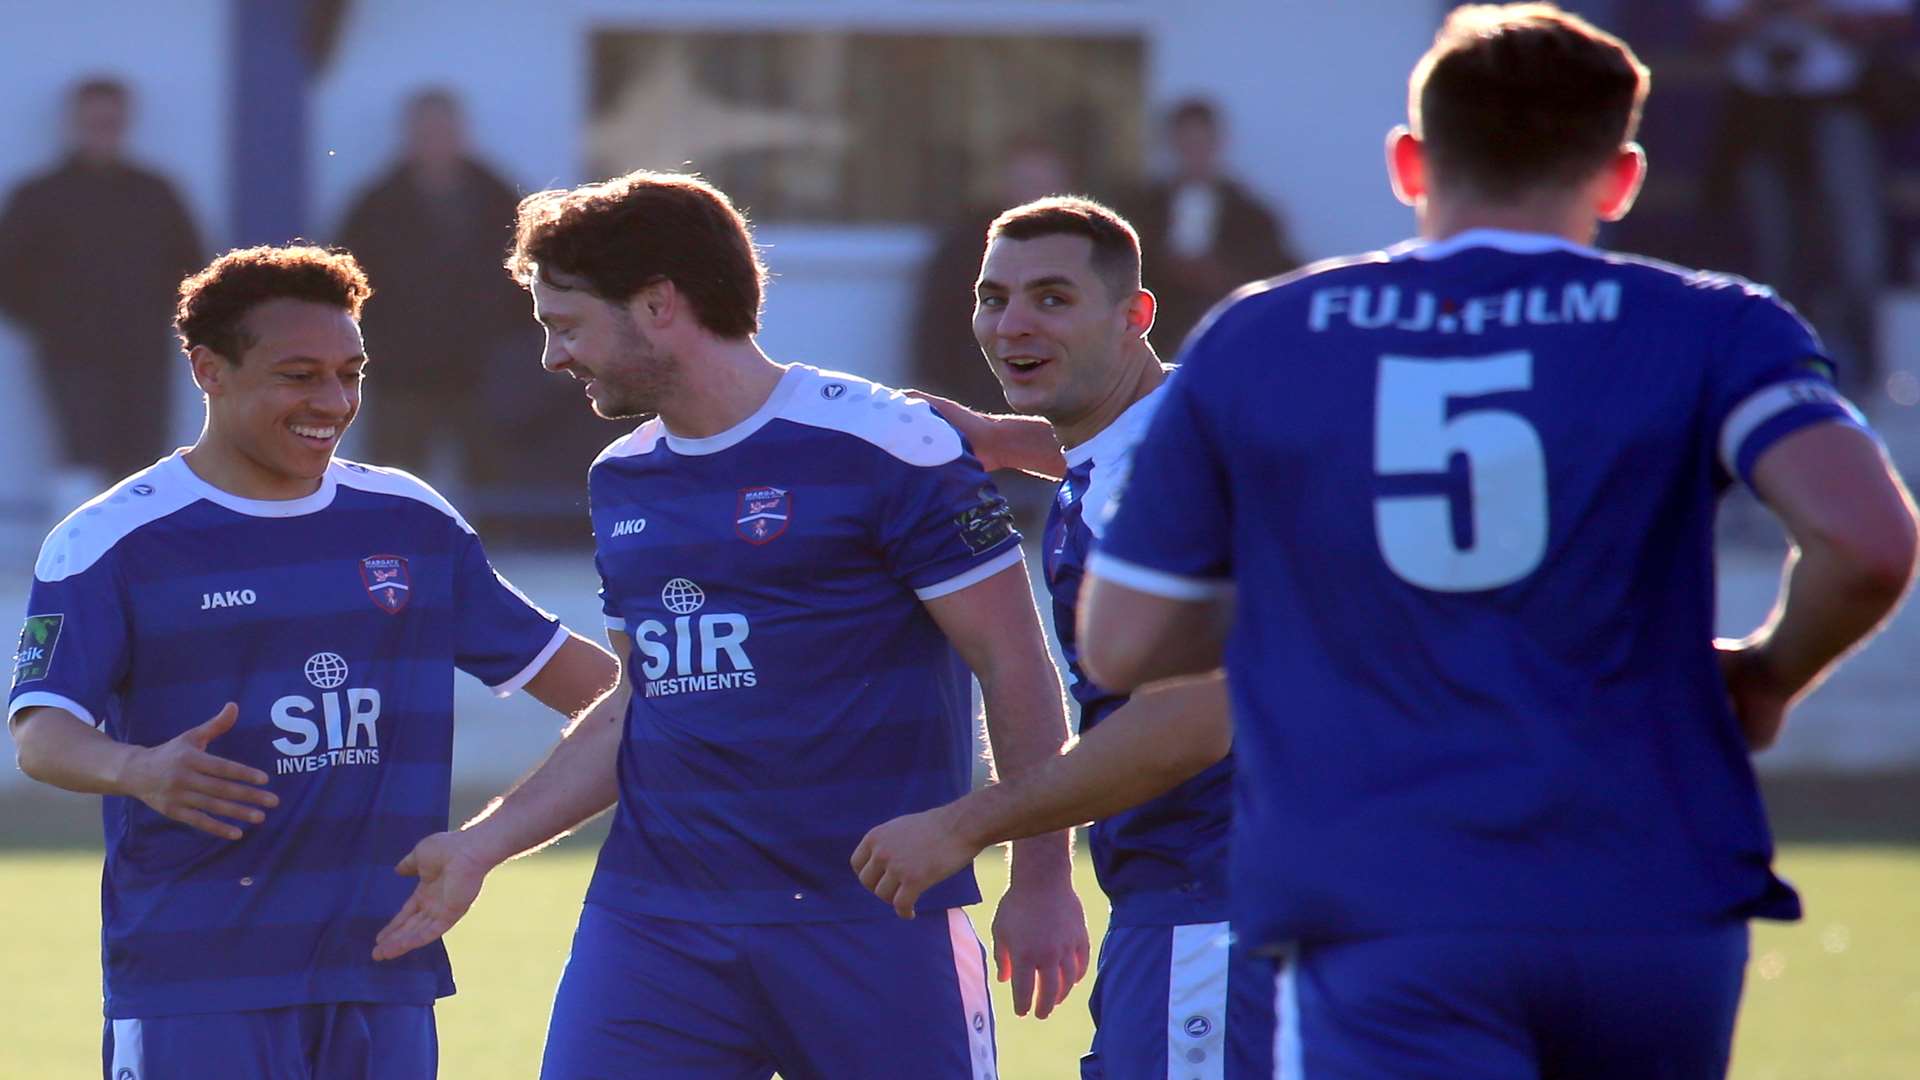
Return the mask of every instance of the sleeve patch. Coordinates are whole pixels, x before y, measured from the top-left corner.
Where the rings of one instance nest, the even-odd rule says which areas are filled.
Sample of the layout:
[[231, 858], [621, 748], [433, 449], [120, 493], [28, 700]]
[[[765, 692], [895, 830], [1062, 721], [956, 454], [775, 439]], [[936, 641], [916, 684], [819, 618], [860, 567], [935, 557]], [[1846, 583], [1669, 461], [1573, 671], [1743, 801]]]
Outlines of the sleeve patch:
[[62, 614], [30, 615], [23, 626], [14, 660], [13, 673], [13, 684], [17, 686], [23, 683], [44, 678], [48, 673], [59, 637], [64, 618]]
[[981, 554], [1004, 542], [1014, 534], [1014, 518], [1010, 505], [992, 486], [979, 488], [977, 504], [954, 516], [953, 522], [965, 544], [973, 554]]

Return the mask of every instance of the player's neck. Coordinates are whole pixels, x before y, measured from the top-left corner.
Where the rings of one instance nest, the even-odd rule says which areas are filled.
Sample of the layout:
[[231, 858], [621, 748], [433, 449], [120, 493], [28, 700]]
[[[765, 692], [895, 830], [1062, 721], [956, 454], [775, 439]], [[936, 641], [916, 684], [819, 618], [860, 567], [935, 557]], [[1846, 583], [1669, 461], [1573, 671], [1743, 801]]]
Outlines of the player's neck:
[[1127, 347], [1127, 362], [1128, 376], [1117, 383], [1113, 389], [1082, 417], [1053, 421], [1056, 438], [1064, 449], [1071, 449], [1093, 438], [1112, 425], [1126, 410], [1149, 394], [1165, 380], [1168, 374], [1151, 346], [1143, 338], [1130, 341]]
[[675, 436], [688, 439], [708, 438], [726, 431], [747, 420], [767, 402], [786, 369], [770, 360], [751, 337], [738, 341], [711, 340], [703, 343], [681, 362], [682, 384], [670, 403], [663, 404], [659, 415], [664, 426]]
[[203, 432], [194, 445], [182, 455], [184, 462], [197, 477], [209, 485], [233, 496], [257, 501], [282, 501], [298, 499], [311, 495], [319, 489], [322, 479], [293, 476], [269, 469], [209, 428]]
[[1576, 244], [1590, 246], [1594, 241], [1598, 223], [1589, 205], [1578, 197], [1567, 197], [1557, 194], [1510, 203], [1492, 203], [1470, 199], [1447, 199], [1430, 197], [1422, 202], [1419, 213], [1419, 232], [1424, 239], [1437, 242], [1473, 230], [1486, 229], [1557, 236]]

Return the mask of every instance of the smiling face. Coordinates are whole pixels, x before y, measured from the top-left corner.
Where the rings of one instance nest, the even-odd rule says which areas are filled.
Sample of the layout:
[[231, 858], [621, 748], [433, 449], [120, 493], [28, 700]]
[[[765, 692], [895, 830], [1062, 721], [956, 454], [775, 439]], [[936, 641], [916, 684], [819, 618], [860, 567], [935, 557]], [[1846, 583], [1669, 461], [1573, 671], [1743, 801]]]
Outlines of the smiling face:
[[342, 435], [358, 413], [366, 357], [358, 324], [347, 310], [326, 303], [275, 298], [250, 309], [242, 320], [243, 340], [249, 343], [240, 357], [232, 361], [201, 344], [191, 354], [195, 377], [208, 399], [208, 434], [235, 475], [244, 477], [247, 490], [235, 493], [264, 498], [297, 497], [311, 492], [324, 474]]
[[643, 332], [629, 306], [606, 301], [590, 291], [583, 280], [575, 281], [564, 275], [533, 274], [530, 284], [535, 316], [547, 334], [541, 363], [549, 371], [564, 372], [585, 383], [585, 391], [597, 416], [614, 419], [658, 414], [662, 404], [680, 383], [677, 359]]
[[1093, 242], [1082, 235], [1056, 234], [1022, 240], [999, 236], [988, 246], [976, 290], [974, 334], [1015, 412], [1043, 416], [1058, 426], [1072, 423], [1108, 400], [1128, 377], [1125, 346], [1145, 332], [1128, 316], [1140, 293], [1121, 295], [1093, 269]]

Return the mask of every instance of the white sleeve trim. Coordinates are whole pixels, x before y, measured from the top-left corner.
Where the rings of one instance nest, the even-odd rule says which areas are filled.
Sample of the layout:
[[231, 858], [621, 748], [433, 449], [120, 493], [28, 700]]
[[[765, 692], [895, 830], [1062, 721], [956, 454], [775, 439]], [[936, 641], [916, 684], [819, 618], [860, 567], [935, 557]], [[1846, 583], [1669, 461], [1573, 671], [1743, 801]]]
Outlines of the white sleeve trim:
[[1164, 598], [1185, 601], [1202, 601], [1214, 599], [1231, 591], [1232, 585], [1228, 580], [1191, 577], [1167, 572], [1125, 561], [1097, 550], [1088, 562], [1087, 573], [1135, 590]]
[[1017, 543], [1000, 555], [944, 581], [914, 590], [916, 595], [922, 601], [932, 600], [961, 590], [995, 575], [1011, 567], [1021, 564], [1024, 556], [1021, 548]]
[[607, 628], [624, 632], [627, 628], [626, 620], [621, 616], [607, 613], [604, 617]]
[[1719, 442], [1720, 460], [1729, 474], [1738, 476], [1737, 462], [1744, 443], [1763, 424], [1789, 409], [1806, 404], [1834, 404], [1844, 409], [1855, 422], [1865, 426], [1865, 420], [1856, 407], [1829, 384], [1818, 379], [1799, 379], [1771, 384], [1750, 395], [1731, 411], [1721, 430]]
[[497, 697], [505, 698], [517, 691], [539, 673], [571, 635], [566, 625], [556, 625], [553, 636], [539, 654], [515, 676], [505, 682], [489, 687]]
[[9, 725], [22, 712], [29, 708], [42, 707], [59, 708], [72, 714], [97, 729], [101, 727], [101, 723], [90, 710], [72, 699], [59, 694], [41, 691], [32, 691], [15, 696], [9, 705], [8, 718]]

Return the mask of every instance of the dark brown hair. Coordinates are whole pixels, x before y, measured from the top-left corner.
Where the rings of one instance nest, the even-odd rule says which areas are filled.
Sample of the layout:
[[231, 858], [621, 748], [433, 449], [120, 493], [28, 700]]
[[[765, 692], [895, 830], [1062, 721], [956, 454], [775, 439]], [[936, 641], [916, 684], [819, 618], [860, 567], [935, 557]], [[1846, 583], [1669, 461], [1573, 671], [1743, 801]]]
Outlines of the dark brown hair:
[[1458, 184], [1483, 197], [1505, 202], [1542, 187], [1570, 187], [1589, 178], [1634, 137], [1650, 86], [1650, 73], [1624, 42], [1550, 3], [1472, 4], [1452, 11], [1412, 74], [1409, 86], [1409, 116], [1413, 132], [1422, 139], [1433, 171], [1447, 184]]
[[1054, 235], [1072, 235], [1087, 238], [1092, 246], [1090, 263], [1116, 300], [1128, 298], [1141, 288], [1141, 251], [1137, 232], [1126, 219], [1102, 203], [1083, 196], [1048, 196], [1007, 210], [994, 219], [986, 235], [988, 244], [997, 239], [1028, 240]]
[[699, 324], [718, 337], [738, 340], [758, 331], [766, 272], [756, 252], [746, 218], [723, 193], [696, 175], [639, 171], [571, 190], [547, 190], [526, 197], [519, 205], [514, 246], [505, 266], [518, 282], [529, 287], [536, 272], [547, 284], [559, 287], [551, 275], [554, 271], [585, 279], [591, 292], [605, 300], [623, 304], [644, 287], [668, 280], [688, 301]]
[[180, 283], [174, 326], [186, 351], [202, 344], [237, 365], [247, 351], [255, 342], [243, 322], [254, 307], [275, 299], [303, 300], [339, 307], [357, 320], [372, 291], [358, 262], [345, 250], [293, 244], [284, 246], [260, 246], [230, 251]]

